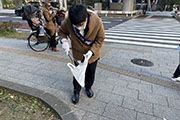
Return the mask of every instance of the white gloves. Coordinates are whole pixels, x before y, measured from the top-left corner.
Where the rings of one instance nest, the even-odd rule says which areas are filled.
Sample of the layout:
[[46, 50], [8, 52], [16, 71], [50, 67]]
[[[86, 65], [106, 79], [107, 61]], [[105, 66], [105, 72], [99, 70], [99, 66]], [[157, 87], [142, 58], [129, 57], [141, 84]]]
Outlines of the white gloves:
[[83, 55], [85, 59], [84, 60], [84, 61], [88, 61], [91, 57], [93, 54], [94, 53], [90, 50], [85, 54]]
[[67, 38], [66, 40], [65, 38], [61, 40], [62, 46], [62, 47], [64, 50], [67, 56], [69, 54], [70, 48], [69, 44], [67, 40]]

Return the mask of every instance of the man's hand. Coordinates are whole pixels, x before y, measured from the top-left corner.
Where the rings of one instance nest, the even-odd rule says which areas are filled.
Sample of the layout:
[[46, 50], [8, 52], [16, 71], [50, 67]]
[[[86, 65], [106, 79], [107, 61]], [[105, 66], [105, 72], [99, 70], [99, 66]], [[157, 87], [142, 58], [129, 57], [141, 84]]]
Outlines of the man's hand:
[[94, 53], [90, 50], [85, 54], [83, 55], [85, 59], [84, 60], [84, 61], [88, 61], [91, 57], [93, 54]]
[[56, 12], [53, 12], [52, 15], [53, 17], [56, 16]]
[[67, 40], [68, 39], [63, 39], [61, 40], [62, 46], [62, 47], [64, 50], [67, 56], [69, 53], [70, 49], [69, 44]]

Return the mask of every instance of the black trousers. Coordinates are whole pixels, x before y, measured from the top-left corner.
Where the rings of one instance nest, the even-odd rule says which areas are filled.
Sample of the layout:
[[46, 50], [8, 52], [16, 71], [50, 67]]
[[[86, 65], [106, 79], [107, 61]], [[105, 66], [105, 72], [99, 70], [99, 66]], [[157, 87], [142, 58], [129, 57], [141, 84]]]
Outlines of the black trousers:
[[[98, 60], [96, 60], [96, 61], [90, 64], [88, 64], [86, 69], [85, 76], [85, 88], [87, 89], [91, 89], [92, 86], [94, 82], [95, 77], [95, 73]], [[79, 93], [81, 89], [81, 87], [77, 81], [76, 80], [74, 76], [73, 78], [73, 83], [74, 89], [74, 93]]]
[[[51, 47], [56, 47], [57, 43], [55, 39], [55, 34], [52, 36], [49, 37], [51, 37], [50, 46]], [[45, 29], [48, 35], [49, 34], [50, 35], [50, 31], [49, 30], [45, 28]]]
[[174, 78], [176, 78], [180, 76], [180, 65], [178, 65], [173, 75]]

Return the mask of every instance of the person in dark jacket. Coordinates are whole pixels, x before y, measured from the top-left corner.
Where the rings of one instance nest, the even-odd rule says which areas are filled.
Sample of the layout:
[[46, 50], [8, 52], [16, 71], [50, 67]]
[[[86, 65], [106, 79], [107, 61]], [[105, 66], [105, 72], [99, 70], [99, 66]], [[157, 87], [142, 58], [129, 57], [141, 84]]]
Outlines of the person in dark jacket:
[[59, 26], [61, 26], [61, 22], [65, 19], [66, 10], [63, 6], [60, 10], [58, 10], [56, 17], [56, 21]]
[[[59, 30], [59, 35], [61, 40], [62, 46], [68, 56], [69, 50], [69, 44], [67, 40], [67, 36], [70, 36], [72, 48], [72, 51], [74, 59], [82, 61], [85, 56], [86, 61], [88, 59], [88, 63], [85, 74], [85, 91], [87, 95], [89, 98], [93, 97], [94, 93], [92, 89], [92, 86], [94, 82], [95, 76], [95, 72], [98, 60], [99, 60], [100, 56], [100, 50], [104, 41], [105, 37], [104, 28], [102, 21], [97, 15], [91, 12], [87, 12], [87, 10], [83, 5], [79, 4], [75, 4], [69, 9], [69, 13], [67, 18], [65, 18], [64, 23], [63, 21]], [[81, 87], [74, 77], [73, 78], [73, 83], [74, 89], [72, 98], [72, 102], [75, 104], [79, 102], [79, 96], [81, 88]]]

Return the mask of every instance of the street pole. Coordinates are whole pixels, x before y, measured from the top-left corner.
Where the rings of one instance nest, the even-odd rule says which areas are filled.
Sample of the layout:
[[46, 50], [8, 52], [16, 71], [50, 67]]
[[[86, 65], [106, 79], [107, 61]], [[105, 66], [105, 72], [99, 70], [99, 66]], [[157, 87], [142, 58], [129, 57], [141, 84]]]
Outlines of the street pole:
[[86, 0], [84, 0], [84, 5], [86, 6], [87, 5]]
[[64, 9], [65, 7], [67, 11], [67, 0], [64, 0]]
[[67, 9], [67, 0], [59, 0], [60, 8], [64, 7], [65, 8]]
[[123, 3], [123, 11], [133, 11], [134, 10], [134, 6], [135, 0], [124, 0]]
[[2, 2], [2, 0], [0, 0], [0, 9], [3, 9]]
[[151, 2], [152, 1], [148, 0], [148, 10], [151, 11], [152, 10], [151, 6]]
[[159, 0], [156, 0], [155, 4], [157, 5], [158, 1]]
[[60, 6], [58, 7], [62, 8], [63, 6], [63, 0], [59, 0], [59, 1]]

